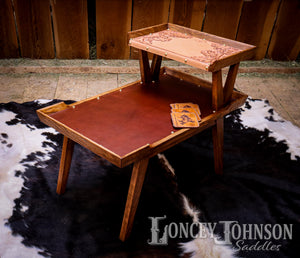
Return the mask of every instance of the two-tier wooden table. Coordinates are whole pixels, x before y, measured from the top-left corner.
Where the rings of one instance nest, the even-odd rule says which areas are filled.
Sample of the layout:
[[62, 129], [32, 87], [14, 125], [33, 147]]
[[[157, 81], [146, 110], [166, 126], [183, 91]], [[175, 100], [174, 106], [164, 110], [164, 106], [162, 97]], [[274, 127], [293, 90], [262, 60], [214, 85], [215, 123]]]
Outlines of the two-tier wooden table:
[[[215, 165], [215, 173], [222, 174], [223, 167], [223, 117], [243, 104], [247, 96], [242, 93], [233, 90], [240, 61], [252, 57], [254, 50], [254, 46], [219, 37], [172, 24], [163, 24], [127, 33], [130, 47], [139, 48], [141, 80], [116, 89], [73, 104], [67, 105], [63, 102], [41, 109], [37, 111], [40, 120], [64, 135], [64, 139], [56, 193], [62, 194], [65, 190], [72, 157], [74, 142], [78, 143], [119, 167], [123, 167], [134, 163], [120, 235], [122, 242], [130, 235], [149, 159], [153, 156], [170, 148], [207, 128], [212, 127]], [[198, 128], [175, 129], [172, 125], [170, 114], [170, 103], [192, 102], [199, 105], [202, 119]], [[162, 57], [169, 58], [201, 69], [212, 73], [212, 83], [169, 68], [161, 68]], [[230, 66], [224, 88], [222, 82], [222, 67]], [[148, 52], [153, 54], [151, 67], [148, 60]]]

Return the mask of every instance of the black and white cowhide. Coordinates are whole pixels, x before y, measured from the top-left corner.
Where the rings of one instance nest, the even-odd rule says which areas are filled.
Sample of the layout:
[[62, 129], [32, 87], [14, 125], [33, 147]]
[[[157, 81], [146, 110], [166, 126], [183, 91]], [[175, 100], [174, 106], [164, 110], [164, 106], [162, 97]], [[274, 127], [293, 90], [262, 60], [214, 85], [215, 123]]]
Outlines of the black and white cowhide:
[[[257, 100], [249, 98], [242, 108], [227, 116], [225, 120], [224, 161], [224, 176], [214, 175], [211, 131], [208, 130], [190, 139], [151, 159], [143, 189], [132, 233], [128, 241], [122, 243], [118, 238], [132, 167], [118, 168], [76, 144], [66, 193], [59, 197], [55, 191], [63, 136], [40, 122], [35, 113], [36, 109], [58, 102], [41, 100], [20, 104], [14, 103], [0, 104], [0, 257], [176, 257], [181, 255], [196, 257], [297, 257], [300, 233], [300, 129], [279, 117], [266, 100]], [[293, 239], [271, 239], [280, 247], [280, 251], [260, 250], [237, 250], [237, 239], [232, 241], [232, 246], [217, 244], [209, 238], [171, 238], [166, 246], [153, 246], [148, 243], [151, 238], [151, 217], [167, 217], [162, 223], [161, 229], [168, 223], [190, 222], [217, 223], [215, 230], [211, 233], [223, 239], [224, 233], [219, 221], [236, 221], [240, 224], [293, 224]], [[247, 245], [256, 244], [256, 239], [244, 239]]]

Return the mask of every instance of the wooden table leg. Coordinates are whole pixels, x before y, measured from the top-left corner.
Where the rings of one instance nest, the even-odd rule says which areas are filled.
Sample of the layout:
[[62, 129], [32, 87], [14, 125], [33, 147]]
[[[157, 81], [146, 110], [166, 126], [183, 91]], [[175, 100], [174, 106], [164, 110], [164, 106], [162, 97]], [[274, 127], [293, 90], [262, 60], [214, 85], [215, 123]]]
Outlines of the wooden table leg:
[[224, 94], [223, 92], [224, 98], [224, 104], [225, 104], [231, 100], [232, 92], [233, 94], [234, 85], [238, 71], [239, 65], [239, 63], [236, 64], [232, 65], [231, 65], [229, 69], [226, 81], [224, 87]]
[[[217, 111], [220, 108], [225, 104], [231, 100], [232, 94], [238, 70], [239, 64], [238, 62], [237, 64], [231, 65], [229, 70], [225, 84], [223, 90], [222, 81], [222, 74], [221, 70], [212, 73], [212, 104], [213, 110]], [[214, 160], [215, 172], [218, 174], [223, 174], [223, 156], [224, 134], [224, 121], [223, 117], [215, 121], [217, 122], [213, 128], [213, 136], [214, 156]]]
[[141, 80], [143, 83], [147, 83], [146, 84], [151, 82], [151, 73], [149, 63], [148, 54], [147, 52], [143, 50], [139, 50], [139, 62], [140, 66]]
[[137, 209], [138, 203], [144, 180], [148, 164], [149, 159], [144, 159], [134, 163], [131, 179], [128, 193], [126, 205], [123, 217], [123, 220], [119, 238], [121, 239], [119, 240], [125, 241], [129, 236], [130, 235], [133, 224], [135, 214]]
[[152, 59], [151, 68], [151, 73], [152, 81], [156, 81], [155, 82], [159, 80], [160, 69], [162, 60], [162, 56], [156, 55], [154, 54]]
[[224, 133], [223, 118], [219, 118], [221, 119], [216, 120], [216, 125], [212, 127], [213, 139], [214, 157], [214, 161], [215, 173], [220, 175], [223, 174], [223, 157]]
[[147, 52], [143, 50], [139, 50], [139, 61], [140, 67], [141, 81], [146, 84], [151, 82], [154, 81], [156, 81], [155, 82], [159, 80], [160, 69], [162, 60], [162, 56], [156, 55], [154, 54], [152, 59], [151, 68], [149, 64], [148, 52]]
[[62, 151], [60, 165], [59, 173], [58, 177], [57, 188], [56, 192], [59, 194], [63, 194], [65, 191], [69, 173], [72, 157], [74, 146], [74, 141], [73, 141], [65, 136], [64, 137]]
[[222, 72], [220, 69], [219, 71], [213, 72], [212, 75], [212, 107], [214, 111], [217, 111], [223, 104], [223, 95], [222, 76]]
[[[217, 120], [215, 125], [212, 130], [213, 136], [214, 158], [214, 162], [215, 172], [218, 174], [223, 174], [223, 146], [224, 136], [223, 117]], [[216, 111], [223, 105], [223, 94], [222, 77], [222, 73], [220, 69], [219, 71], [213, 72], [212, 77], [212, 106], [215, 112]]]

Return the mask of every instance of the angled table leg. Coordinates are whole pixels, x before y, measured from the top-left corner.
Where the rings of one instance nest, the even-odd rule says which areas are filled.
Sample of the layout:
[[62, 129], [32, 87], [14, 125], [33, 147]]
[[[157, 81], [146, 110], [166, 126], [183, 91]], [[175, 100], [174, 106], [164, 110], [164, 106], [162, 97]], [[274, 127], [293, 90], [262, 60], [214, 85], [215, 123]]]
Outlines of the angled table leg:
[[147, 52], [143, 50], [139, 50], [139, 60], [141, 77], [141, 81], [146, 84], [151, 82], [154, 81], [156, 81], [155, 82], [159, 80], [160, 69], [162, 60], [162, 56], [156, 55], [154, 54], [152, 59], [151, 68], [149, 64], [148, 52]]
[[[224, 134], [223, 121], [223, 117], [218, 119], [212, 129], [213, 136], [214, 158], [214, 165], [216, 174], [223, 174], [223, 148]], [[223, 104], [223, 94], [222, 77], [222, 73], [220, 69], [219, 71], [213, 72], [212, 77], [212, 106], [214, 111], [217, 111]]]
[[228, 73], [224, 87], [224, 94], [223, 92], [224, 100], [224, 104], [228, 103], [230, 100], [233, 92], [234, 86], [234, 85], [238, 71], [239, 65], [239, 63], [236, 64], [232, 65], [231, 65], [229, 69]]
[[143, 50], [139, 50], [139, 62], [140, 66], [141, 80], [143, 83], [147, 83], [151, 82], [151, 73], [149, 63], [148, 54], [147, 52]]
[[138, 203], [144, 180], [148, 164], [149, 159], [144, 159], [134, 163], [131, 179], [127, 198], [125, 210], [124, 212], [122, 225], [119, 238], [121, 239], [119, 240], [125, 241], [129, 236], [130, 235], [133, 224], [135, 214], [137, 209]]
[[156, 55], [154, 54], [152, 59], [151, 68], [151, 73], [152, 81], [156, 81], [155, 82], [159, 80], [160, 69], [162, 60], [162, 56]]
[[63, 194], [65, 191], [69, 173], [72, 157], [74, 146], [74, 141], [73, 141], [65, 136], [64, 137], [62, 151], [60, 165], [59, 173], [58, 177], [57, 188], [56, 192], [59, 194]]

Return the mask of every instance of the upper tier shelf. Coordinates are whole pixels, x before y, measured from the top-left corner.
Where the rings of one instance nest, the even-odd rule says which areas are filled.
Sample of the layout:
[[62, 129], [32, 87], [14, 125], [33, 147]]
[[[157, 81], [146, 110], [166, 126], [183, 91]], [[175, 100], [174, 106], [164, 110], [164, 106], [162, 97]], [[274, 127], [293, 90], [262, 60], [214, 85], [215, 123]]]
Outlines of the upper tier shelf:
[[210, 34], [187, 28], [177, 25], [168, 23], [129, 32], [128, 34], [130, 46], [155, 54], [169, 58], [201, 69], [207, 71], [213, 72], [222, 69], [222, 68], [239, 62], [251, 58], [253, 55], [256, 47], [255, 46], [220, 37]]

